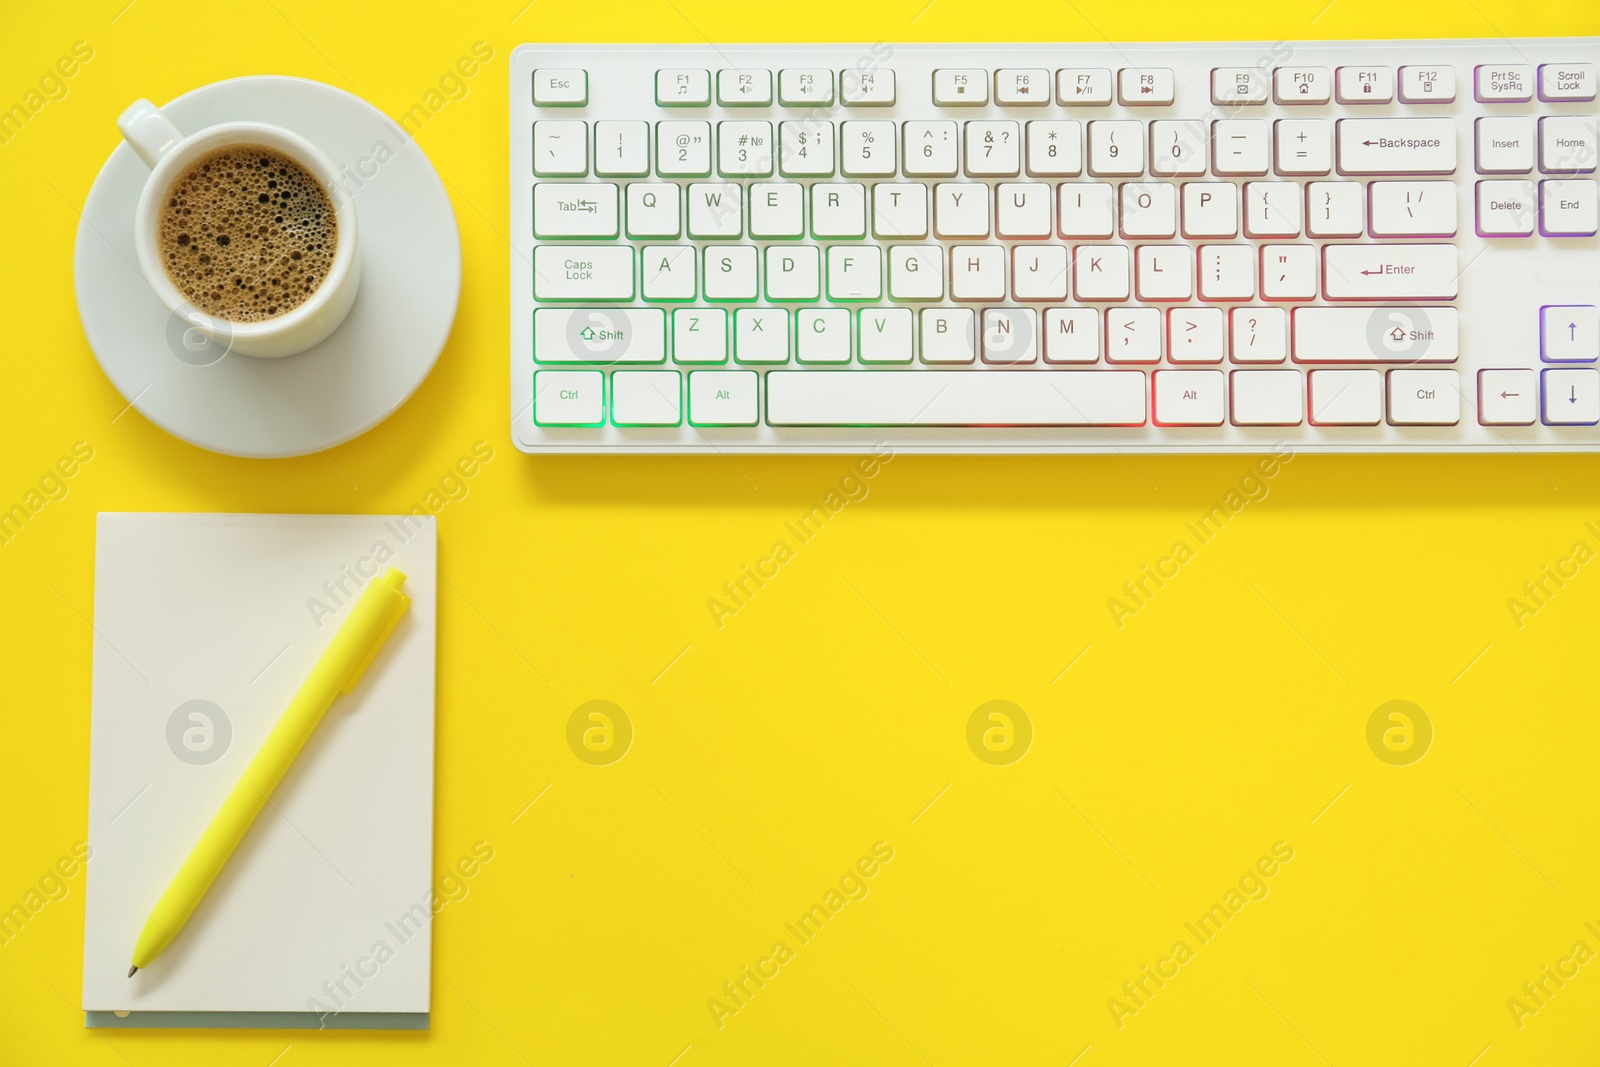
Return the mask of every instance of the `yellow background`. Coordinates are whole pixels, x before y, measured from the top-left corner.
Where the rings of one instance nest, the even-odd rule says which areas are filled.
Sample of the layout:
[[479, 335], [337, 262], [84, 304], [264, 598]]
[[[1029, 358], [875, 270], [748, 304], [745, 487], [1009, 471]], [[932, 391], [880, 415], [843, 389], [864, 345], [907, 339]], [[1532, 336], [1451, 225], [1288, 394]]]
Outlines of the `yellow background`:
[[[0, 389], [0, 503], [8, 507], [80, 439], [95, 456], [0, 555], [5, 726], [0, 746], [0, 906], [10, 906], [85, 833], [94, 520], [98, 510], [399, 512], [419, 501], [480, 438], [495, 456], [441, 513], [436, 862], [441, 872], [483, 839], [496, 854], [436, 921], [431, 1033], [87, 1032], [80, 1017], [83, 875], [0, 950], [0, 1064], [819, 1064], [1332, 1064], [1592, 1064], [1600, 1050], [1600, 962], [1591, 962], [1519, 1030], [1505, 1002], [1600, 924], [1595, 630], [1600, 564], [1590, 564], [1518, 630], [1506, 602], [1581, 539], [1600, 549], [1600, 480], [1593, 457], [1298, 457], [1120, 631], [1105, 605], [1250, 470], [1247, 458], [897, 458], [719, 632], [705, 605], [849, 471], [844, 457], [533, 459], [508, 441], [507, 75], [511, 50], [526, 40], [1094, 40], [1595, 34], [1600, 16], [1580, 0], [1287, 0], [1283, 4], [892, 2], [721, 3], [671, 0], [467, 4], [102, 1], [7, 5], [0, 43], [0, 102], [11, 103], [79, 39], [95, 56], [0, 154], [4, 360]], [[388, 423], [325, 456], [259, 463], [196, 451], [124, 409], [82, 338], [72, 291], [72, 247], [80, 209], [127, 103], [249, 73], [295, 74], [351, 89], [394, 117], [419, 102], [478, 39], [496, 54], [419, 136], [452, 192], [466, 268], [456, 331], [430, 380]], [[880, 839], [896, 852], [853, 902], [719, 1030], [706, 1005]], [[1119, 1030], [1106, 1006], [1279, 840], [1295, 849], [1270, 886]], [[612, 766], [582, 764], [565, 743], [567, 716], [591, 698], [616, 701], [636, 729], [631, 752]], [[1031, 751], [1010, 767], [980, 763], [965, 741], [968, 716], [992, 698], [1021, 705], [1036, 729]], [[1366, 746], [1368, 716], [1396, 697], [1421, 706], [1437, 732], [1430, 752], [1411, 767], [1385, 765]]]

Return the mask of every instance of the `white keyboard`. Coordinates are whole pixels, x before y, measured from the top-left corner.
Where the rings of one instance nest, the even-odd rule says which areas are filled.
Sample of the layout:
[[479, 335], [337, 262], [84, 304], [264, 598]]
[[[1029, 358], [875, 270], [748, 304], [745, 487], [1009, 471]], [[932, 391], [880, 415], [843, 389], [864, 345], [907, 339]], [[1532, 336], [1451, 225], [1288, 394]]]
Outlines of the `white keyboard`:
[[525, 452], [821, 452], [866, 450], [880, 441], [907, 452], [1308, 451], [1600, 451], [1600, 188], [1597, 184], [1599, 39], [1086, 45], [522, 45], [511, 59], [511, 433]]

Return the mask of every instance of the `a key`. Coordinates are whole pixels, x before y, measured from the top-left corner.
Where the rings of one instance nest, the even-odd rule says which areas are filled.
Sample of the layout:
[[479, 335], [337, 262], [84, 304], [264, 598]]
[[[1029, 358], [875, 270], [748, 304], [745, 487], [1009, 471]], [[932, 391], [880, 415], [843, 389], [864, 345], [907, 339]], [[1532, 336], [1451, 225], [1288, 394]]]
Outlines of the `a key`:
[[547, 107], [583, 107], [587, 101], [587, 71], [580, 69], [537, 69], [533, 75], [533, 101], [536, 106]]
[[982, 358], [985, 363], [1008, 365], [1030, 364], [1038, 361], [1037, 313], [1033, 309], [1021, 308], [990, 308], [983, 311], [980, 337]]
[[1164, 370], [1153, 373], [1154, 424], [1165, 426], [1220, 426], [1224, 420], [1226, 377], [1221, 371], [1191, 370]]
[[1456, 246], [1444, 244], [1422, 245], [1378, 245], [1332, 244], [1324, 247], [1323, 275], [1325, 296], [1330, 300], [1453, 300], [1457, 297], [1459, 264]]
[[786, 177], [831, 177], [834, 173], [834, 123], [826, 120], [805, 119], [784, 121], [779, 124], [779, 172]]
[[789, 336], [788, 311], [776, 308], [740, 308], [734, 314], [734, 361], [741, 364], [781, 364], [789, 361]]
[[1120, 187], [1120, 223], [1122, 235], [1127, 239], [1156, 238], [1171, 239], [1177, 232], [1177, 186], [1168, 183], [1148, 182], [1125, 182]]
[[1042, 238], [1051, 236], [1051, 203], [1053, 196], [1051, 187], [1044, 183], [1008, 183], [999, 185], [995, 191], [997, 202], [997, 232], [1001, 238]]
[[1287, 310], [1277, 307], [1237, 307], [1230, 310], [1230, 349], [1232, 362], [1242, 364], [1282, 364], [1287, 358]]
[[1108, 362], [1130, 364], [1151, 364], [1160, 362], [1162, 352], [1161, 311], [1155, 308], [1135, 307], [1107, 308], [1105, 316], [1106, 357]]
[[1538, 71], [1538, 94], [1542, 101], [1592, 101], [1596, 99], [1597, 78], [1595, 65], [1587, 63], [1542, 64]]
[[612, 375], [612, 423], [618, 426], [678, 426], [681, 422], [681, 376], [676, 370], [660, 371], [618, 371]]
[[860, 246], [832, 246], [826, 250], [827, 298], [834, 301], [876, 301], [882, 299], [882, 250], [875, 245]]
[[849, 69], [840, 72], [840, 80], [843, 102], [846, 107], [887, 107], [894, 105], [896, 92], [895, 71], [882, 69], [865, 71]]
[[711, 130], [709, 122], [690, 120], [669, 120], [657, 122], [657, 174], [666, 177], [707, 177], [711, 171]]
[[851, 360], [850, 326], [850, 312], [841, 308], [818, 309], [803, 309], [795, 312], [795, 331], [796, 358], [799, 363], [841, 364]]
[[1517, 368], [1513, 369], [1484, 369], [1478, 373], [1478, 408], [1479, 422], [1484, 425], [1531, 425], [1538, 419], [1539, 391], [1537, 372], [1531, 369]]
[[785, 107], [828, 106], [834, 102], [833, 76], [831, 71], [826, 69], [783, 69], [779, 76], [779, 103]]
[[787, 302], [806, 302], [819, 300], [821, 296], [820, 279], [820, 252], [816, 246], [790, 244], [769, 247], [765, 250], [766, 268], [766, 296], [769, 300]]
[[1232, 238], [1238, 236], [1240, 215], [1237, 185], [1229, 182], [1188, 182], [1182, 186], [1182, 233], [1187, 238]]
[[1283, 119], [1274, 123], [1276, 171], [1279, 175], [1326, 175], [1334, 168], [1329, 121], [1321, 119]]
[[643, 296], [646, 301], [685, 302], [693, 300], [696, 295], [696, 257], [693, 245], [646, 245], [641, 252], [641, 275]]
[[1027, 147], [1027, 174], [1038, 177], [1074, 177], [1081, 174], [1083, 165], [1082, 124], [1075, 120], [1036, 120], [1026, 123]]
[[1409, 104], [1449, 103], [1454, 101], [1456, 96], [1456, 79], [1453, 67], [1440, 65], [1404, 65], [1400, 67], [1398, 93], [1401, 101]]
[[1454, 237], [1457, 231], [1457, 192], [1454, 183], [1441, 181], [1406, 182], [1390, 181], [1376, 181], [1369, 184], [1370, 218], [1370, 232], [1373, 237]]
[[772, 105], [772, 76], [770, 70], [747, 70], [725, 69], [719, 71], [717, 77], [717, 93], [719, 106], [727, 107], [764, 107]]
[[655, 96], [657, 105], [661, 107], [708, 107], [711, 100], [711, 81], [709, 71], [686, 69], [659, 69], [656, 74], [656, 85]]
[[1379, 104], [1392, 102], [1395, 90], [1395, 76], [1392, 68], [1385, 66], [1342, 66], [1337, 69], [1335, 82], [1337, 101], [1342, 104]]
[[627, 185], [626, 230], [630, 238], [677, 238], [681, 232], [680, 209], [680, 187], [675, 184], [635, 182]]
[[864, 364], [906, 364], [913, 361], [914, 314], [908, 308], [872, 308], [862, 310], [858, 316], [858, 359]]
[[1309, 375], [1311, 422], [1315, 425], [1338, 426], [1376, 426], [1382, 419], [1383, 402], [1382, 376], [1378, 370], [1314, 370]]
[[1174, 76], [1171, 68], [1122, 68], [1118, 73], [1118, 99], [1123, 106], [1171, 106], [1174, 101]]
[[1079, 245], [1074, 248], [1072, 272], [1076, 299], [1087, 302], [1124, 301], [1130, 297], [1130, 249], [1124, 245]]
[[1068, 293], [1068, 257], [1066, 248], [1058, 245], [1018, 245], [1012, 252], [1012, 294], [1015, 299], [1027, 301], [1065, 301]]
[[1299, 235], [1301, 230], [1302, 188], [1295, 182], [1252, 182], [1245, 185], [1245, 234], [1253, 238], [1290, 237]]
[[1477, 182], [1477, 231], [1484, 237], [1528, 237], [1534, 233], [1538, 220], [1537, 190], [1533, 182], [1522, 180], [1498, 180]]
[[1263, 245], [1261, 250], [1260, 275], [1261, 296], [1267, 300], [1286, 301], [1315, 299], [1318, 293], [1317, 282], [1318, 253], [1315, 245], [1303, 244]]
[[1489, 116], [1478, 118], [1475, 124], [1476, 169], [1479, 174], [1517, 174], [1531, 172], [1535, 163], [1534, 119], [1528, 116]]
[[601, 426], [604, 422], [604, 374], [599, 371], [559, 371], [541, 370], [535, 372], [533, 418], [537, 426]]
[[689, 423], [699, 427], [752, 426], [757, 424], [759, 377], [755, 371], [743, 370], [718, 371], [694, 370], [688, 375]]
[[1207, 135], [1205, 122], [1196, 120], [1164, 120], [1151, 123], [1150, 169], [1152, 174], [1159, 176], [1203, 176], [1207, 171]]
[[909, 177], [955, 177], [958, 170], [958, 124], [949, 120], [907, 121], [903, 124], [904, 174]]
[[1164, 245], [1153, 244], [1136, 246], [1135, 279], [1137, 298], [1144, 301], [1169, 301], [1190, 300], [1193, 295], [1193, 253], [1187, 245]]
[[1219, 364], [1223, 361], [1226, 344], [1226, 316], [1221, 308], [1174, 308], [1168, 314], [1168, 360], [1176, 364]]
[[1365, 228], [1365, 196], [1362, 182], [1330, 181], [1307, 183], [1307, 196], [1306, 229], [1310, 236], [1320, 238], [1348, 238], [1364, 236]]
[[1265, 72], [1255, 67], [1232, 67], [1228, 68], [1214, 68], [1211, 73], [1211, 99], [1213, 104], [1220, 107], [1243, 106], [1266, 104], [1270, 91]]
[[649, 126], [645, 121], [600, 121], [595, 123], [595, 143], [594, 172], [600, 176], [641, 177], [649, 174]]
[[1142, 371], [997, 370], [980, 373], [930, 370], [886, 371], [867, 375], [847, 370], [772, 371], [767, 377], [769, 424], [780, 426], [1140, 426], [1146, 422], [1146, 376]]
[[812, 235], [819, 238], [835, 238], [858, 239], [866, 236], [866, 198], [865, 187], [859, 183], [830, 182], [814, 184], [811, 188]]
[[1456, 120], [1448, 118], [1384, 118], [1380, 119], [1341, 119], [1337, 121], [1339, 172], [1346, 175], [1381, 174], [1454, 174], [1457, 165]]
[[895, 123], [888, 121], [846, 121], [841, 126], [840, 168], [843, 175], [853, 177], [893, 177], [896, 172], [896, 134]]
[[922, 184], [881, 182], [873, 186], [873, 235], [881, 239], [925, 239], [928, 235], [928, 188]]
[[1240, 244], [1210, 244], [1200, 246], [1198, 254], [1197, 280], [1200, 298], [1207, 301], [1239, 301], [1254, 299], [1256, 287], [1256, 251], [1253, 246]]
[[933, 71], [933, 100], [936, 106], [983, 106], [989, 101], [988, 70], [972, 68], [943, 68]]
[[688, 209], [688, 233], [691, 238], [712, 239], [736, 239], [743, 235], [742, 188], [733, 182], [720, 183], [697, 183], [689, 185], [686, 190]]
[[1063, 68], [1057, 72], [1056, 84], [1057, 102], [1064, 106], [1106, 106], [1112, 102], [1113, 88], [1113, 73], [1107, 68]]
[[1458, 310], [1450, 307], [1373, 307], [1302, 307], [1292, 310], [1293, 360], [1298, 363], [1450, 363], [1459, 358]]
[[539, 308], [534, 313], [533, 359], [540, 364], [565, 364], [580, 363], [605, 365], [662, 363], [665, 359], [665, 315], [662, 310], [651, 308]]
[[971, 308], [939, 308], [922, 310], [920, 317], [921, 359], [925, 364], [972, 364], [976, 358], [975, 317]]
[[714, 301], [752, 301], [758, 297], [758, 249], [748, 246], [724, 246], [705, 249], [703, 255], [703, 288], [706, 299]]
[[950, 268], [951, 292], [954, 299], [964, 301], [995, 300], [1003, 299], [1006, 291], [1005, 267], [1007, 252], [1002, 245], [953, 245], [950, 249]]
[[988, 185], [968, 183], [941, 183], [934, 188], [934, 233], [939, 238], [987, 237], [990, 229], [989, 190]]
[[1267, 174], [1270, 167], [1271, 126], [1266, 120], [1246, 119], [1218, 120], [1213, 123], [1212, 146], [1213, 170], [1219, 176], [1259, 176]]
[[1562, 237], [1580, 237], [1595, 236], [1600, 222], [1600, 188], [1593, 179], [1550, 179], [1539, 182], [1540, 218], [1540, 233], [1545, 236]]
[[565, 176], [585, 176], [588, 171], [588, 124], [581, 120], [543, 120], [533, 123], [533, 172], [540, 177]]
[[614, 183], [559, 183], [541, 182], [534, 185], [534, 235], [540, 239], [577, 237], [614, 238], [618, 235], [618, 217], [619, 189]]
[[1000, 69], [995, 72], [995, 101], [1002, 106], [1048, 106], [1051, 102], [1051, 89], [1052, 79], [1050, 71], [1043, 69]]
[[1542, 421], [1548, 425], [1574, 425], [1591, 426], [1600, 423], [1600, 371], [1590, 369], [1562, 368], [1541, 371], [1542, 401]]
[[1297, 426], [1303, 424], [1306, 390], [1301, 372], [1294, 370], [1236, 370], [1229, 375], [1231, 418], [1232, 424], [1240, 426]]
[[1136, 120], [1096, 120], [1088, 123], [1089, 173], [1096, 176], [1138, 176], [1144, 173], [1144, 138], [1143, 123]]
[[993, 121], [970, 121], [965, 124], [966, 175], [973, 177], [1002, 176], [1017, 176], [1020, 172], [1020, 128], [1017, 122], [1007, 120]]
[[1315, 105], [1328, 103], [1331, 97], [1332, 79], [1328, 68], [1317, 66], [1290, 66], [1275, 68], [1273, 74], [1274, 100], [1281, 105]]
[[1534, 71], [1531, 66], [1524, 64], [1485, 64], [1475, 67], [1475, 95], [1478, 102], [1490, 103], [1523, 102], [1532, 99]]
[[727, 312], [720, 308], [690, 308], [673, 310], [673, 362], [687, 364], [719, 364], [727, 362]]
[[1043, 355], [1045, 363], [1072, 364], [1091, 364], [1099, 361], [1101, 353], [1099, 315], [1091, 308], [1050, 308], [1045, 311], [1043, 331], [1044, 340]]
[[754, 183], [749, 188], [750, 233], [751, 237], [773, 239], [798, 238], [804, 235], [804, 186], [792, 183]]
[[943, 299], [944, 294], [943, 276], [944, 252], [940, 246], [894, 245], [889, 250], [889, 281], [890, 299], [897, 301], [922, 301]]
[[1459, 423], [1461, 403], [1459, 375], [1453, 370], [1394, 369], [1387, 373], [1388, 420], [1391, 425], [1433, 426], [1451, 426]]
[[1593, 305], [1547, 305], [1541, 308], [1540, 325], [1541, 360], [1551, 363], [1593, 363], [1600, 359], [1600, 309]]
[[772, 175], [774, 154], [772, 123], [765, 121], [736, 120], [719, 122], [717, 131], [719, 151], [718, 158], [718, 172], [725, 177], [759, 177]]
[[605, 245], [568, 245], [540, 244], [534, 248], [534, 297], [539, 300], [564, 301], [626, 301], [634, 298], [634, 250], [627, 246]]
[[1109, 239], [1115, 231], [1114, 209], [1117, 195], [1109, 183], [1061, 183], [1058, 189], [1058, 234], [1064, 238]]
[[1592, 117], [1568, 116], [1545, 116], [1539, 120], [1539, 169], [1545, 174], [1569, 174], [1592, 173], [1596, 170], [1597, 142], [1596, 120]]

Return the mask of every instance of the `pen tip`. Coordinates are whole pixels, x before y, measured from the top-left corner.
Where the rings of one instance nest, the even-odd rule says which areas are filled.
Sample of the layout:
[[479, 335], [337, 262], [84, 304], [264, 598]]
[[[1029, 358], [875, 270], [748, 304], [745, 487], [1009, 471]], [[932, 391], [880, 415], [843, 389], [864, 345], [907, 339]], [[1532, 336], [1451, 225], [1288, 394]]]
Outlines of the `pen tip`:
[[138, 968], [135, 964], [134, 966], [131, 966], [128, 972], [128, 977], [132, 978], [131, 977], [137, 972]]

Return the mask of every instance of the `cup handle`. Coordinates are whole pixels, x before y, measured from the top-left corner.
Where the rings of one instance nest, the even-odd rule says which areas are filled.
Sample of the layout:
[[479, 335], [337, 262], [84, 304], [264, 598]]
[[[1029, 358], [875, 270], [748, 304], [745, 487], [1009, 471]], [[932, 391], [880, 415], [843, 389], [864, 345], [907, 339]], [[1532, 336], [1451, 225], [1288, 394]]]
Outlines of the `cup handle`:
[[154, 168], [163, 156], [181, 141], [184, 136], [153, 103], [145, 99], [140, 99], [128, 107], [117, 120], [117, 125], [124, 138], [149, 168]]

